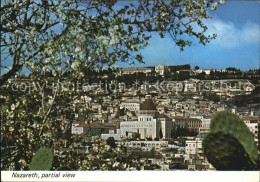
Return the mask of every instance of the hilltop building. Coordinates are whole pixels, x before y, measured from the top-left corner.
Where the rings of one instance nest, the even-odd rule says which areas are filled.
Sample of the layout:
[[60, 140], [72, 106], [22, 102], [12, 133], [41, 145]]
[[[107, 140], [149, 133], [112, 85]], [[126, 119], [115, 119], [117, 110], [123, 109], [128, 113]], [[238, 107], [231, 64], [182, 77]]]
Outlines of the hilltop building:
[[164, 65], [159, 65], [155, 66], [155, 72], [160, 75], [163, 76], [164, 76], [164, 75], [166, 71], [166, 66]]
[[153, 69], [151, 68], [143, 67], [145, 68], [140, 67], [138, 68], [122, 68], [120, 71], [120, 75], [130, 74], [141, 73], [147, 74], [152, 73]]

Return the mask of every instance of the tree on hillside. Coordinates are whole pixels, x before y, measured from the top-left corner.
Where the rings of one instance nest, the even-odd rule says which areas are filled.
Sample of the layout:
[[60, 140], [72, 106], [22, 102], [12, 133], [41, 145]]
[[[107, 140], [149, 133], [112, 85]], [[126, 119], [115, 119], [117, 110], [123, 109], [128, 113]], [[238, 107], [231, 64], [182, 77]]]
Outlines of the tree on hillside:
[[115, 141], [114, 137], [109, 137], [106, 141], [107, 145], [108, 145], [113, 148], [116, 148], [117, 146], [115, 142]]
[[197, 70], [199, 69], [199, 66], [195, 66], [194, 69]]
[[232, 67], [229, 67], [225, 69], [228, 71], [234, 71], [232, 72], [238, 71], [236, 68]]

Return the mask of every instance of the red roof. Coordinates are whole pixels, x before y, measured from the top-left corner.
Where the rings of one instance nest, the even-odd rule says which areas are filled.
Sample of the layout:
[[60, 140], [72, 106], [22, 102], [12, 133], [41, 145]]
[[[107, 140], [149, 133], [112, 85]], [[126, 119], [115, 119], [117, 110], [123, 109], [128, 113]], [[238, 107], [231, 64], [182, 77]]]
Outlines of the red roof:
[[248, 120], [258, 122], [260, 122], [260, 117], [243, 117], [244, 122], [245, 121]]
[[110, 125], [105, 126], [104, 124], [95, 122], [93, 123], [89, 123], [89, 124], [81, 122], [82, 123], [78, 123], [79, 125], [75, 127], [91, 128], [96, 128], [111, 129], [115, 129], [116, 126], [111, 126], [113, 125], [108, 126]]
[[125, 101], [125, 103], [141, 103], [139, 101], [135, 100], [129, 100]]
[[120, 125], [120, 122], [122, 121], [114, 121], [113, 124], [116, 125]]

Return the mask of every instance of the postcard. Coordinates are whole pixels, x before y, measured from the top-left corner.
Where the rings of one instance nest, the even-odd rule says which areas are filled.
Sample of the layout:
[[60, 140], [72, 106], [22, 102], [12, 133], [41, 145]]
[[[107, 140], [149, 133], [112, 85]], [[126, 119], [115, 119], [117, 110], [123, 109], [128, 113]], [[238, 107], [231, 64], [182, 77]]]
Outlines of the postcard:
[[190, 0], [142, 0], [138, 1], [102, 0], [43, 0], [37, 1], [1, 0], [1, 21], [0, 99], [1, 137], [1, 181], [132, 181], [228, 181], [259, 182], [260, 156], [260, 26], [260, 1]]

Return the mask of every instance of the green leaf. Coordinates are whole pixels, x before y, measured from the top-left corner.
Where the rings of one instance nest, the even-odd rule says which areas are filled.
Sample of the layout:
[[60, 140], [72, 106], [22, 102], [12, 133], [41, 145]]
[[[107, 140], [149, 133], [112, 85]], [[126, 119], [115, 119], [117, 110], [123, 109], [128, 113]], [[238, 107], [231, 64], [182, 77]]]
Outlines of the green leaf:
[[229, 134], [225, 134], [221, 132], [216, 132], [218, 133], [210, 133], [206, 135], [203, 141], [203, 145], [204, 153], [206, 156], [209, 162], [218, 170], [254, 170], [257, 168], [256, 167], [251, 161], [243, 146], [241, 144], [236, 138]]
[[238, 116], [226, 111], [221, 111], [223, 112], [217, 112], [213, 117], [211, 121], [210, 128], [210, 132], [212, 133], [216, 133], [220, 132], [224, 134], [229, 134], [237, 140], [244, 148], [249, 157], [253, 164], [257, 165], [258, 159], [258, 153], [256, 143], [255, 143], [253, 134], [250, 131], [245, 124]]
[[30, 169], [33, 170], [50, 170], [52, 168], [53, 156], [53, 151], [51, 149], [42, 147], [37, 151], [33, 157], [30, 165]]

